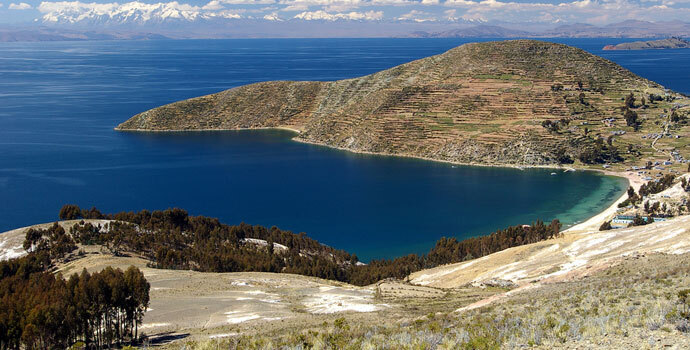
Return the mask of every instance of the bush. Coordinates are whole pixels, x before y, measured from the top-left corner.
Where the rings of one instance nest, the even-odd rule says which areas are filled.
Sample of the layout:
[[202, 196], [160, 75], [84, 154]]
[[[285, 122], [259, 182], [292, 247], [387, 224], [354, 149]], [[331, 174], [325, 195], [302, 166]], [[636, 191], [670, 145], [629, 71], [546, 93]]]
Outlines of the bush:
[[600, 226], [599, 231], [611, 230], [612, 229], [611, 222], [612, 221], [606, 221]]
[[73, 220], [82, 218], [80, 209], [77, 205], [73, 205], [69, 204], [68, 205], [64, 205], [61, 209], [59, 213], [59, 216], [60, 220]]

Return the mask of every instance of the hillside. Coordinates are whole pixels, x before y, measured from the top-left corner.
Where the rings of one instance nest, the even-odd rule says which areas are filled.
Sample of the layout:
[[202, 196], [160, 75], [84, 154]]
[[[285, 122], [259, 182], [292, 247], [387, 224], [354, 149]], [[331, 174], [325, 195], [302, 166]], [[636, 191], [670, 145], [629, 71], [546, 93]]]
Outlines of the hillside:
[[[621, 161], [631, 164], [659, 158], [657, 151], [641, 135], [661, 132], [670, 117], [663, 110], [676, 109], [683, 120], [688, 112], [686, 99], [611, 62], [579, 49], [559, 44], [528, 40], [466, 44], [439, 55], [415, 61], [363, 77], [331, 82], [270, 81], [243, 86], [218, 93], [170, 104], [138, 114], [115, 128], [124, 131], [155, 131], [210, 130], [281, 127], [300, 131], [295, 140], [360, 152], [413, 156], [453, 162], [479, 164], [549, 165], [577, 162], [592, 164]], [[632, 93], [634, 98], [629, 107], [637, 119], [629, 124], [624, 117], [625, 97]], [[688, 129], [680, 119], [673, 122], [674, 134], [689, 136]], [[657, 141], [656, 149], [675, 149], [679, 140]], [[614, 131], [619, 131], [608, 146], [604, 144]], [[661, 98], [651, 101], [650, 94]]]
[[[690, 216], [645, 226], [601, 232], [593, 231], [567, 233], [564, 237], [502, 251], [479, 259], [418, 272], [412, 275], [410, 283], [388, 280], [364, 288], [300, 275], [248, 272], [216, 273], [150, 268], [146, 259], [136, 255], [115, 256], [99, 246], [85, 247], [79, 258], [59, 263], [56, 270], [66, 275], [86, 269], [94, 273], [110, 266], [124, 268], [133, 265], [141, 269], [151, 285], [151, 301], [140, 330], [148, 335], [150, 344], [172, 349], [207, 349], [232, 344], [240, 348], [274, 348], [287, 345], [322, 348], [352, 348], [391, 346], [398, 348], [484, 348], [488, 349], [533, 346], [544, 348], [586, 348], [599, 347], [627, 349], [642, 341], [651, 347], [686, 348], [689, 344], [687, 322], [682, 314], [683, 305], [676, 294], [688, 285]], [[0, 234], [0, 249], [13, 248], [22, 240], [26, 228]], [[62, 225], [69, 227], [78, 221], [64, 221]], [[104, 221], [86, 220], [95, 225]]]
[[690, 42], [681, 38], [672, 37], [674, 38], [649, 41], [638, 41], [618, 44], [616, 45], [608, 45], [603, 48], [605, 50], [632, 50], [655, 49], [669, 49], [690, 48]]
[[[85, 269], [94, 274], [112, 267], [124, 270], [134, 265], [150, 284], [150, 298], [140, 329], [148, 337], [144, 344], [173, 349], [313, 347], [339, 349], [379, 348], [386, 345], [396, 348], [486, 349], [535, 347], [550, 348], [601, 348], [628, 349], [641, 339], [656, 347], [687, 348], [690, 329], [690, 299], [683, 296], [689, 282], [690, 240], [690, 217], [686, 213], [689, 174], [685, 175], [655, 190], [644, 190], [656, 182], [632, 184], [645, 202], [663, 202], [663, 212], [674, 216], [648, 225], [601, 231], [596, 227], [609, 216], [603, 214], [549, 238], [527, 242], [528, 236], [514, 238], [525, 243], [478, 258], [457, 259], [458, 263], [447, 264], [391, 278], [379, 277], [360, 287], [334, 280], [331, 274], [322, 275], [328, 280], [313, 277], [333, 259], [346, 267], [348, 254], [322, 246], [326, 261], [314, 255], [316, 243], [299, 234], [247, 225], [227, 226], [207, 217], [190, 217], [180, 209], [134, 213], [102, 214], [95, 208], [84, 210], [68, 204], [60, 212], [60, 217], [95, 216], [100, 218], [59, 221], [62, 231], [54, 224], [35, 225], [0, 234], [0, 260], [25, 256], [25, 236], [34, 251], [27, 258], [49, 252], [52, 260], [49, 271], [66, 277]], [[464, 251], [473, 245], [451, 244], [442, 238], [424, 261], [431, 263], [444, 256]], [[372, 262], [368, 265], [355, 264], [366, 273], [373, 273], [386, 262]], [[639, 208], [619, 208], [618, 213], [637, 210], [653, 213], [653, 206], [639, 202]], [[511, 239], [494, 232], [486, 242]], [[308, 270], [295, 269], [289, 261], [295, 261]], [[188, 249], [187, 237], [195, 237], [192, 249]], [[256, 258], [244, 267], [248, 254]], [[273, 242], [273, 249], [268, 250], [267, 242]], [[504, 231], [516, 232], [521, 226]], [[163, 245], [174, 249], [160, 250]]]

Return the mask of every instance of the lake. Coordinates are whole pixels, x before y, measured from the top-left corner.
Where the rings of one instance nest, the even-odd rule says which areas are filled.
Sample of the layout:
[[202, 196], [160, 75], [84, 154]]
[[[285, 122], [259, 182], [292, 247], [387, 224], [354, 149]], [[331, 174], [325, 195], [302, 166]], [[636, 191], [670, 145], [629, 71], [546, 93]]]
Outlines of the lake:
[[[59, 208], [67, 202], [86, 207], [96, 206], [104, 212], [181, 207], [193, 214], [217, 217], [229, 225], [244, 222], [303, 232], [324, 243], [356, 253], [362, 260], [426, 252], [440, 236], [471, 237], [508, 226], [558, 218], [566, 224], [583, 221], [610, 205], [625, 189], [625, 180], [584, 172], [550, 174], [553, 170], [469, 167], [405, 158], [357, 154], [291, 141], [293, 134], [287, 131], [202, 132], [196, 133], [119, 133], [112, 128], [137, 113], [170, 102], [219, 91], [239, 85], [268, 80], [332, 80], [360, 76], [444, 51], [473, 39], [266, 39], [262, 40], [220, 40], [0, 43], [0, 231], [57, 219]], [[614, 61], [647, 78], [688, 94], [689, 71], [683, 67], [690, 59], [690, 50], [629, 52], [600, 50], [603, 45], [625, 41], [621, 39], [558, 39]]]

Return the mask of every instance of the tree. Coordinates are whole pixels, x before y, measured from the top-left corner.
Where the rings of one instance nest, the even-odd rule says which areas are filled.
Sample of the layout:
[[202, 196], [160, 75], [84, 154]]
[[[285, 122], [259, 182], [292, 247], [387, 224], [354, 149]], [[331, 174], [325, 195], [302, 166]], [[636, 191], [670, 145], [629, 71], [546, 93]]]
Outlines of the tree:
[[554, 156], [556, 160], [557, 160], [559, 164], [570, 164], [574, 163], [574, 162], [570, 155], [568, 155], [567, 150], [563, 147], [557, 147], [554, 151]]
[[629, 225], [630, 226], [639, 226], [646, 225], [648, 222], [638, 214], [636, 215], [635, 215], [632, 221]]
[[[112, 348], [112, 344], [121, 345], [127, 340], [132, 341], [131, 324], [128, 320], [140, 319], [148, 304], [148, 284], [139, 270], [133, 267], [129, 267], [127, 275], [131, 277], [128, 283], [122, 270], [109, 267], [100, 272], [90, 274], [84, 269], [80, 275], [74, 274], [66, 280], [59, 274], [53, 274], [51, 265], [46, 263], [46, 251], [30, 252], [26, 257], [0, 262], [0, 349], [65, 349], [78, 342], [83, 342], [84, 348], [93, 349]], [[138, 314], [126, 319], [127, 308], [138, 310]], [[131, 298], [131, 304], [127, 305], [126, 298]]]
[[590, 144], [582, 148], [578, 157], [580, 161], [586, 164], [617, 163], [624, 160], [616, 146], [605, 144], [601, 138], [597, 138]]
[[582, 92], [581, 92], [578, 97], [579, 102], [580, 104], [585, 105], [587, 104], [585, 100], [585, 94]]
[[82, 216], [80, 208], [76, 205], [67, 204], [62, 207], [59, 213], [59, 218], [62, 220], [71, 220], [78, 219], [82, 218]]
[[631, 126], [632, 127], [637, 131], [639, 127], [638, 117], [637, 113], [627, 108], [624, 114], [624, 117], [626, 121], [627, 126]]
[[604, 222], [603, 222], [599, 229], [599, 231], [612, 230], [611, 221], [606, 221]]
[[625, 97], [625, 107], [628, 108], [634, 108], [635, 106], [635, 98], [632, 92], [630, 94]]
[[541, 125], [548, 130], [553, 132], [557, 132], [559, 130], [559, 126], [558, 122], [554, 122], [550, 120], [545, 120], [543, 121], [542, 121]]
[[673, 110], [670, 117], [671, 121], [675, 123], [679, 122], [681, 119], [681, 118], [677, 112], [676, 110]]
[[138, 327], [141, 323], [145, 312], [149, 304], [149, 295], [150, 285], [145, 278], [142, 272], [133, 266], [131, 266], [125, 271], [124, 278], [126, 284], [129, 288], [129, 296], [125, 304], [127, 319], [130, 323], [130, 330], [133, 325], [134, 331], [134, 339], [138, 339]]

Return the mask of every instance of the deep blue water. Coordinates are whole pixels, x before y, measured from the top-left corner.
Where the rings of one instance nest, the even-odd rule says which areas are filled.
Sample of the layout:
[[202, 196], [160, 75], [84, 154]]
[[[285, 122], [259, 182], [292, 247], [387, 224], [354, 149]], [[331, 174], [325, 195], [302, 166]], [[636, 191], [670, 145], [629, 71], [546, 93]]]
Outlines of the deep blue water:
[[[290, 141], [291, 133], [282, 131], [253, 131], [158, 134], [113, 132], [112, 127], [139, 112], [170, 102], [264, 80], [329, 80], [356, 77], [441, 52], [471, 40], [453, 39], [298, 39], [290, 40], [219, 40], [106, 42], [0, 43], [0, 231], [56, 219], [59, 208], [67, 202], [86, 207], [95, 206], [105, 212], [183, 207], [192, 214], [214, 216], [229, 224], [244, 222], [280, 227], [307, 234], [329, 245], [355, 252], [362, 258], [390, 257], [413, 252], [426, 252], [440, 236], [465, 237], [488, 233], [501, 227], [557, 218], [568, 224], [583, 220], [609, 205], [625, 189], [623, 180], [582, 172], [550, 175], [551, 170], [526, 170], [467, 167], [410, 159], [356, 154]], [[606, 57], [641, 75], [681, 92], [690, 93], [690, 72], [683, 66], [690, 61], [690, 50], [625, 52], [604, 52], [598, 49], [621, 39], [558, 40]]]

